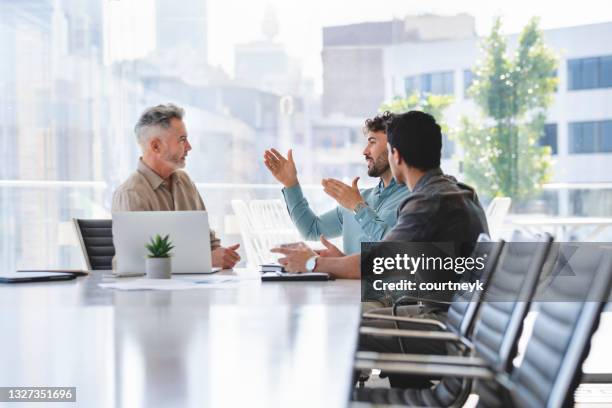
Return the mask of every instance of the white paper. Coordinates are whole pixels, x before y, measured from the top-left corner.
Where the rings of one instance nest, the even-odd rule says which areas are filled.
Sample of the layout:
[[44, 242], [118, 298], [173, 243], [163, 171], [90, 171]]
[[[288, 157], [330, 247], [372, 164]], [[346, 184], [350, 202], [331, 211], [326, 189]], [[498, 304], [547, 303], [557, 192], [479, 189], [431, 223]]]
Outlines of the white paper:
[[219, 288], [226, 288], [234, 286], [244, 280], [234, 276], [203, 276], [199, 277], [186, 277], [167, 279], [149, 279], [145, 278], [129, 279], [125, 279], [117, 280], [113, 282], [99, 283], [99, 286], [106, 289], [131, 290], [181, 290], [196, 289]]

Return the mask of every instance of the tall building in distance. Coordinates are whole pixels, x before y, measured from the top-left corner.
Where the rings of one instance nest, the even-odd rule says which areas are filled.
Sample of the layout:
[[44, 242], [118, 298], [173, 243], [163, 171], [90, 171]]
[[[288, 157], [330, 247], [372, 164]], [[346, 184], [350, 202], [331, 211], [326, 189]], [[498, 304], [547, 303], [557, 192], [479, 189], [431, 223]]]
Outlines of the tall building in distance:
[[298, 95], [302, 91], [301, 87], [302, 83], [301, 66], [299, 62], [288, 55], [285, 45], [276, 41], [279, 29], [279, 24], [276, 12], [272, 6], [268, 6], [265, 10], [261, 25], [262, 33], [262, 40], [236, 45], [234, 53], [235, 59], [235, 80], [237, 84], [281, 95]]
[[475, 19], [465, 13], [454, 16], [437, 16], [433, 15], [409, 16], [402, 20], [396, 19], [391, 21], [375, 22], [368, 22], [339, 26], [324, 27], [322, 56], [323, 64], [323, 93], [322, 106], [324, 115], [339, 114], [356, 117], [368, 117], [377, 111], [385, 96], [383, 64], [383, 55], [385, 47], [406, 42], [428, 42], [442, 40], [475, 37]]
[[208, 39], [207, 29], [208, 25], [207, 0], [185, 0], [178, 3], [171, 0], [156, 0], [156, 47], [157, 51], [173, 50], [179, 48], [186, 48], [194, 50], [201, 56], [203, 62], [207, 63], [208, 57], [208, 47], [207, 43]]

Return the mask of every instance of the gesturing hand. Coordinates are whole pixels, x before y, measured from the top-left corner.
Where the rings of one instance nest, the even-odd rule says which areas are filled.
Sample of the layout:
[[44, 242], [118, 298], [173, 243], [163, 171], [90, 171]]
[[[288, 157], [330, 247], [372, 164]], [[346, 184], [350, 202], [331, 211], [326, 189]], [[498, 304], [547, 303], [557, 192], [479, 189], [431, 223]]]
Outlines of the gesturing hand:
[[291, 149], [289, 150], [286, 158], [279, 152], [273, 148], [264, 152], [264, 163], [274, 177], [286, 188], [292, 187], [298, 183], [297, 172]]
[[337, 201], [339, 205], [351, 211], [354, 210], [358, 203], [364, 202], [357, 185], [359, 178], [358, 176], [352, 181], [352, 187], [336, 179], [323, 179], [322, 184], [326, 193]]
[[283, 265], [286, 271], [292, 273], [297, 273], [306, 272], [306, 261], [313, 256], [318, 255], [313, 250], [306, 246], [303, 247], [287, 248], [280, 247], [272, 248], [270, 252], [282, 254], [284, 257], [278, 259], [278, 262]]
[[337, 247], [329, 241], [322, 235], [321, 234], [320, 239], [321, 243], [327, 248], [325, 249], [315, 250], [315, 252], [319, 255], [323, 257], [341, 257], [345, 255], [342, 251], [340, 251], [338, 247]]

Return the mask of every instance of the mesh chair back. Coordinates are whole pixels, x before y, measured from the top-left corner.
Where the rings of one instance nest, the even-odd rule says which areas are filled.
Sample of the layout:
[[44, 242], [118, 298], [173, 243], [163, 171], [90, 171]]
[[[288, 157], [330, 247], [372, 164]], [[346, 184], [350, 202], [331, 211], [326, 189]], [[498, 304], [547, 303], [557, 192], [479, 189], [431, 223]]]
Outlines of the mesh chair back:
[[[468, 335], [473, 320], [478, 308], [480, 297], [482, 293], [477, 291], [458, 292], [454, 297], [447, 313], [446, 323], [449, 330], [464, 337]], [[486, 260], [485, 268], [481, 271], [474, 269], [465, 273], [462, 277], [461, 282], [473, 283], [479, 280], [483, 283], [484, 289], [486, 290], [488, 282], [496, 267], [499, 256], [504, 243], [503, 241], [497, 242], [492, 242], [486, 234], [481, 234], [471, 256], [473, 258], [484, 257]]]
[[573, 396], [580, 380], [582, 364], [587, 356], [592, 336], [598, 326], [600, 315], [609, 294], [612, 277], [612, 257], [609, 251], [583, 246], [573, 251], [565, 251], [573, 246], [564, 244], [559, 252], [572, 255], [566, 260], [563, 256], [557, 258], [556, 270], [566, 270], [553, 276], [546, 284], [546, 297], [553, 297], [553, 301], [543, 301], [539, 304], [540, 308], [520, 366], [514, 370], [511, 377], [513, 384], [510, 394], [512, 405], [523, 407], [550, 407], [573, 406]]
[[522, 323], [529, 309], [529, 303], [535, 291], [552, 239], [550, 235], [546, 234], [529, 241], [507, 243], [503, 248], [498, 262], [498, 266], [490, 281], [489, 286], [483, 297], [483, 301], [479, 309], [479, 315], [475, 325], [473, 339], [475, 349], [478, 355], [487, 360], [491, 366], [500, 371], [507, 370], [511, 362], [522, 327]]
[[270, 249], [284, 243], [302, 241], [299, 233], [293, 224], [287, 212], [286, 205], [280, 200], [252, 200], [248, 204], [241, 200], [234, 200], [231, 205], [240, 222], [241, 234], [245, 247], [248, 267], [255, 268], [261, 264], [275, 262], [278, 256], [270, 253]]
[[[519, 299], [528, 299], [533, 295], [552, 240], [551, 235], [545, 234], [530, 241], [522, 242], [505, 243], [502, 248], [494, 271], [491, 275], [474, 323], [475, 327], [472, 339], [476, 353], [489, 363], [491, 367], [504, 372], [510, 363], [510, 358], [515, 348], [522, 325], [523, 320], [528, 310], [529, 301], [519, 301]], [[442, 406], [447, 406], [467, 397], [466, 391], [470, 385], [457, 378], [445, 377], [433, 390], [435, 399]]]
[[115, 254], [112, 231], [112, 219], [92, 219], [88, 220], [84, 219], [73, 219], [86, 264], [88, 270], [108, 270], [112, 269], [112, 260]]

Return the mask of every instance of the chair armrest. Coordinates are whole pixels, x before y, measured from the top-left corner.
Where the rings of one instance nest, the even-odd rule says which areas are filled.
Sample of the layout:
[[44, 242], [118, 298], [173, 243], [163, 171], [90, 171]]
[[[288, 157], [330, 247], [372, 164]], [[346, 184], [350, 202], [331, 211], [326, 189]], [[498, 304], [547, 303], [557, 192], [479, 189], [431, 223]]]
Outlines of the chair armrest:
[[580, 380], [582, 385], [587, 383], [591, 384], [598, 383], [612, 383], [612, 373], [589, 373], [583, 372]]
[[411, 374], [427, 376], [456, 377], [477, 379], [492, 380], [496, 378], [495, 372], [486, 367], [464, 366], [460, 365], [430, 364], [398, 362], [384, 362], [380, 363], [372, 360], [359, 360], [354, 363], [354, 368], [358, 370], [379, 369], [388, 372], [402, 374]]
[[363, 314], [361, 318], [367, 318], [392, 321], [421, 324], [430, 326], [434, 326], [438, 327], [443, 330], [446, 330], [447, 326], [442, 322], [434, 319], [416, 318], [415, 317], [399, 316], [386, 315], [369, 312]]
[[371, 360], [378, 363], [397, 362], [401, 362], [425, 364], [438, 364], [455, 365], [479, 367], [489, 367], [488, 363], [480, 357], [472, 356], [460, 356], [438, 355], [414, 354], [392, 353], [383, 353], [363, 351], [356, 353], [356, 359], [361, 360]]
[[359, 332], [361, 334], [384, 337], [420, 338], [428, 340], [441, 341], [460, 343], [466, 346], [471, 350], [473, 347], [472, 343], [467, 339], [450, 332], [430, 331], [412, 330], [390, 329], [385, 329], [370, 327], [360, 327]]
[[432, 303], [444, 305], [449, 305], [453, 302], [448, 301], [444, 301], [432, 299], [423, 298], [415, 296], [409, 295], [403, 295], [394, 302], [393, 307], [401, 306], [403, 304], [408, 304], [422, 302]]

